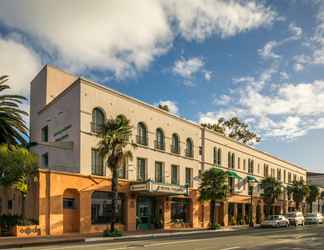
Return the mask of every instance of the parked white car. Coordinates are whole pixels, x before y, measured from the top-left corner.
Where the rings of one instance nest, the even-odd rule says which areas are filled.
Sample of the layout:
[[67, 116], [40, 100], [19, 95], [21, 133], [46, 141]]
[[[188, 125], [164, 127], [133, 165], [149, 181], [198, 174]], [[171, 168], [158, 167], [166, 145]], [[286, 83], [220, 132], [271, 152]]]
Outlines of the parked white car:
[[287, 217], [289, 221], [290, 225], [294, 225], [296, 226], [300, 225], [304, 226], [305, 222], [304, 216], [303, 216], [302, 212], [291, 212], [287, 214]]
[[289, 221], [285, 216], [281, 215], [270, 215], [261, 225], [261, 227], [288, 227], [289, 225]]
[[308, 213], [307, 215], [306, 213], [305, 219], [305, 223], [308, 224], [322, 224], [324, 219], [323, 218], [322, 214], [318, 213]]

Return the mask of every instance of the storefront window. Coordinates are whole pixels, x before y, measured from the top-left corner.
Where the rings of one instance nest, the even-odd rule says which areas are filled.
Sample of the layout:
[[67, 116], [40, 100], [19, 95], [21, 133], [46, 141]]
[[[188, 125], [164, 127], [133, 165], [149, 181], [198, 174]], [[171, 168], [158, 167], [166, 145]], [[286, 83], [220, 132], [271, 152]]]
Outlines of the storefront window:
[[[111, 222], [112, 212], [112, 192], [107, 192], [97, 191], [92, 194], [91, 201], [91, 218], [92, 224], [102, 224], [109, 223]], [[118, 223], [123, 223], [123, 212], [124, 198], [122, 194], [119, 194], [117, 206], [117, 210], [116, 221]]]
[[189, 222], [189, 200], [187, 199], [181, 199], [173, 198], [171, 202], [171, 219], [173, 223], [185, 223]]

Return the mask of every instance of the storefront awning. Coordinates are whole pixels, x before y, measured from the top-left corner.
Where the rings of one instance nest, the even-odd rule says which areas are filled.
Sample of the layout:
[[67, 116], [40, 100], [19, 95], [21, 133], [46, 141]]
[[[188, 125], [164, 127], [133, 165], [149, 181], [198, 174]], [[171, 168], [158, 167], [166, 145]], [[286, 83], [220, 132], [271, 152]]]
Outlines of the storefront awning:
[[242, 178], [242, 177], [238, 175], [235, 171], [229, 170], [227, 172], [228, 177], [235, 178], [241, 180]]
[[189, 193], [189, 188], [186, 186], [174, 185], [162, 183], [156, 183], [152, 180], [151, 180], [141, 183], [135, 183], [130, 185], [130, 191], [132, 192], [147, 193], [154, 195], [188, 195]]
[[253, 176], [248, 175], [247, 178], [248, 181], [251, 182], [258, 182], [256, 178]]

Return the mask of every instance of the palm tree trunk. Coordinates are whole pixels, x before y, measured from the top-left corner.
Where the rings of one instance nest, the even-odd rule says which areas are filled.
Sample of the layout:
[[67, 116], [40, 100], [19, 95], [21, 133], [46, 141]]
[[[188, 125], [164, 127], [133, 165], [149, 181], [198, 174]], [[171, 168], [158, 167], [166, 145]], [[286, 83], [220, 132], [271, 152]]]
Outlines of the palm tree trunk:
[[116, 217], [117, 211], [118, 193], [118, 179], [117, 166], [114, 166], [112, 169], [112, 195], [113, 193], [112, 202], [112, 214], [110, 231], [113, 232], [115, 229]]
[[210, 203], [211, 209], [211, 227], [213, 227], [216, 223], [216, 202], [213, 200], [212, 199]]
[[24, 221], [25, 218], [25, 194], [21, 192], [21, 216]]

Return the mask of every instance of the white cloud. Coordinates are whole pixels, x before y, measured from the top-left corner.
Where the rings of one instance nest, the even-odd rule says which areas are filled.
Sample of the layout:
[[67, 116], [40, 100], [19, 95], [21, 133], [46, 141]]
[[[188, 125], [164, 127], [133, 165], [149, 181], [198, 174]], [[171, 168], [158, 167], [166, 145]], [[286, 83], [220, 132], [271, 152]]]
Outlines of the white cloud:
[[202, 40], [216, 33], [223, 37], [232, 36], [245, 31], [258, 27], [271, 24], [274, 20], [276, 13], [256, 1], [239, 1], [229, 0], [225, 1], [221, 0], [217, 1], [211, 0], [203, 0], [199, 1], [195, 0], [178, 0], [174, 1], [168, 1], [172, 5], [168, 5], [173, 16], [178, 23], [180, 32], [185, 39], [190, 40]]
[[190, 79], [198, 72], [203, 69], [204, 65], [204, 61], [200, 58], [196, 57], [192, 57], [194, 58], [186, 59], [181, 58], [183, 59], [178, 60], [174, 63], [173, 72], [178, 75], [179, 75], [184, 78], [189, 79]]
[[156, 106], [161, 105], [167, 105], [171, 113], [178, 114], [179, 110], [179, 109], [176, 102], [169, 100], [162, 100], [158, 103], [155, 103]]
[[147, 69], [155, 58], [168, 51], [173, 44], [174, 37], [178, 34], [188, 40], [196, 40], [200, 41], [210, 36], [215, 35], [226, 37], [270, 24], [274, 21], [276, 13], [258, 1], [236, 1], [192, 0], [188, 1], [176, 0], [140, 0], [136, 1], [118, 0], [107, 1], [99, 0], [95, 2], [83, 0], [79, 0], [77, 4], [72, 1], [65, 1], [59, 4], [55, 0], [43, 1], [36, 0], [24, 1], [12, 0], [1, 3], [0, 14], [0, 21], [13, 28], [25, 36], [30, 38], [47, 52], [54, 62], [70, 70], [79, 71], [86, 69], [95, 69], [103, 72], [112, 71], [115, 76], [120, 78], [130, 76]]
[[211, 71], [205, 70], [204, 73], [204, 79], [207, 81], [211, 80], [212, 76], [213, 75]]
[[41, 63], [39, 58], [33, 51], [18, 40], [16, 40], [10, 37], [0, 37], [0, 75], [8, 75], [10, 79], [6, 82], [10, 87], [12, 93], [19, 94], [29, 97], [29, 84], [33, 78], [40, 69], [40, 65]]
[[289, 79], [289, 76], [287, 72], [280, 72], [280, 77], [282, 80], [286, 80]]
[[302, 36], [303, 32], [302, 28], [295, 25], [296, 24], [290, 23], [292, 24], [289, 24], [288, 28], [290, 33], [291, 33], [293, 38], [298, 39]]
[[273, 52], [273, 49], [278, 46], [278, 42], [274, 41], [268, 41], [263, 48], [258, 50], [259, 55], [264, 58], [266, 59], [270, 58], [277, 59], [281, 56]]

